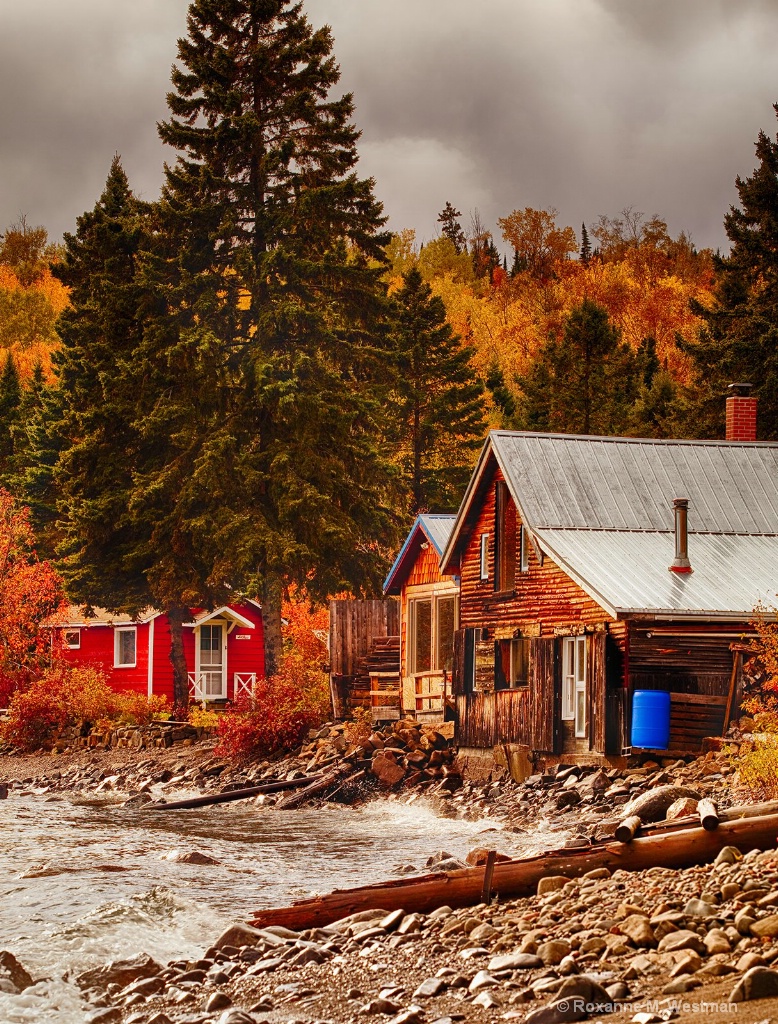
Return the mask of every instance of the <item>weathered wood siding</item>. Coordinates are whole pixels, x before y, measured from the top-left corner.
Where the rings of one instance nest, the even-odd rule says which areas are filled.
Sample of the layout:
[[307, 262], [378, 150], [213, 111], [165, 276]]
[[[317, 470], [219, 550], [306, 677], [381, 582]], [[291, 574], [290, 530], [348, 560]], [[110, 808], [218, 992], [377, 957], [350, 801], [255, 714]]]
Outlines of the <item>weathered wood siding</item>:
[[333, 676], [350, 677], [356, 673], [358, 660], [365, 657], [370, 649], [374, 638], [399, 635], [399, 602], [391, 597], [383, 600], [332, 600], [329, 605], [330, 615], [329, 635], [330, 639], [330, 671]]
[[734, 658], [729, 646], [744, 632], [750, 632], [749, 624], [744, 622], [725, 627], [698, 626], [681, 624], [656, 627], [652, 624], [631, 623], [629, 641], [629, 680], [631, 689], [663, 689], [678, 693], [693, 693], [723, 696], [728, 694]]
[[[563, 570], [546, 556], [540, 565], [533, 545], [529, 545], [529, 564], [527, 572], [520, 572], [518, 549], [512, 590], [496, 595], [494, 588], [494, 543], [495, 483], [503, 477], [497, 466], [485, 491], [482, 504], [464, 552], [461, 567], [460, 623], [462, 627], [488, 626], [496, 638], [508, 638], [517, 628], [529, 635], [539, 626], [541, 635], [552, 635], [555, 627], [575, 624], [594, 625], [608, 622], [611, 633], [617, 637], [623, 636], [624, 628], [580, 588]], [[480, 538], [483, 533], [489, 533], [489, 580], [480, 580]], [[520, 520], [511, 501], [511, 516], [516, 516], [516, 542], [518, 547]]]
[[504, 742], [531, 743], [530, 701], [528, 689], [516, 690], [506, 690], [490, 693], [472, 693], [456, 697], [458, 726], [457, 739], [460, 746], [468, 747], [489, 748]]
[[[455, 690], [461, 694], [458, 705], [461, 743], [476, 746], [499, 742], [527, 743], [537, 752], [606, 752], [606, 733], [619, 733], [618, 747], [622, 745], [620, 725], [606, 722], [607, 689], [623, 685], [623, 651], [626, 634], [625, 624], [614, 619], [547, 556], [541, 562], [533, 545], [527, 542], [528, 570], [522, 573], [520, 561], [520, 518], [512, 499], [506, 510], [506, 535], [516, 539], [515, 573], [508, 589], [495, 593], [495, 484], [504, 478], [495, 462], [481, 494], [481, 501], [461, 561], [460, 626], [464, 629], [488, 628], [488, 640], [475, 641], [476, 666], [475, 681], [476, 694], [469, 694], [456, 672], [465, 664], [464, 639], [459, 639], [455, 672]], [[561, 721], [561, 678], [559, 637], [586, 631], [588, 639], [588, 737], [565, 742]], [[530, 637], [529, 686], [525, 691], [485, 692], [494, 688], [493, 669], [491, 680], [486, 665], [490, 649], [494, 660], [494, 642], [516, 636]], [[481, 534], [489, 533], [489, 579], [481, 580]], [[606, 657], [608, 645], [621, 649], [618, 658]], [[610, 702], [616, 714], [617, 702]], [[480, 737], [484, 744], [471, 742]]]

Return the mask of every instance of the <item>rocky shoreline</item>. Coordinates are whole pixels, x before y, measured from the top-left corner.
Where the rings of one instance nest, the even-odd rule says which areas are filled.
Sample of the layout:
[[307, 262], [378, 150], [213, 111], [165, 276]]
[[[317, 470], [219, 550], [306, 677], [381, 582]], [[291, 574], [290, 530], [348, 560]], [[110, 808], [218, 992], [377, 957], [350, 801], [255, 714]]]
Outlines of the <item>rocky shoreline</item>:
[[[336, 1024], [374, 1019], [396, 1024], [446, 1024], [450, 1021], [526, 1020], [528, 1024], [606, 1017], [613, 1021], [689, 1020], [703, 1012], [714, 1021], [743, 1020], [742, 1002], [760, 999], [746, 1020], [762, 1020], [778, 1008], [778, 901], [778, 852], [752, 853], [743, 858], [729, 849], [714, 864], [680, 871], [658, 868], [631, 873], [598, 869], [579, 879], [543, 878], [536, 896], [457, 910], [442, 907], [429, 914], [367, 912], [326, 927], [295, 933], [282, 928], [252, 929], [239, 921], [197, 960], [159, 964], [146, 957], [89, 971], [77, 979], [86, 1000], [84, 1019], [92, 1024], [234, 1024], [331, 1021]], [[507, 830], [531, 836], [541, 826], [562, 831], [570, 848], [611, 835], [627, 803], [671, 786], [716, 799], [722, 808], [736, 800], [734, 769], [728, 754], [713, 752], [692, 761], [651, 760], [624, 766], [557, 766], [517, 784], [506, 774], [477, 783], [463, 780], [448, 744], [395, 727], [354, 744], [344, 743], [342, 728], [329, 726], [315, 734], [293, 756], [238, 767], [215, 756], [212, 742], [201, 740], [185, 747], [86, 749], [52, 755], [0, 757], [0, 781], [21, 792], [90, 794], [138, 806], [149, 799], [172, 799], [183, 792], [218, 793], [271, 780], [312, 775], [335, 768], [347, 777], [361, 770], [366, 781], [358, 800], [377, 794], [410, 803], [425, 796], [445, 818], [499, 818]], [[0, 956], [0, 987], [25, 988], [23, 969], [6, 953]], [[426, 871], [409, 850], [403, 873]], [[438, 870], [457, 866], [441, 850]], [[415, 743], [425, 757], [413, 759]]]
[[84, 1019], [91, 1024], [250, 1024], [254, 1022], [351, 1022], [375, 1019], [394, 1024], [447, 1024], [451, 1021], [515, 1020], [535, 1024], [591, 1019], [648, 1023], [674, 1019], [689, 1020], [703, 1012], [712, 1020], [763, 1020], [778, 1008], [778, 874], [778, 851], [743, 856], [727, 847], [712, 865], [679, 871], [658, 868], [636, 873], [598, 869], [579, 879], [545, 877], [534, 897], [455, 910], [444, 906], [427, 915], [369, 910], [322, 928], [296, 933], [280, 927], [254, 929], [239, 923], [224, 932], [199, 959], [161, 965], [144, 956], [84, 972], [76, 980], [88, 1005]]

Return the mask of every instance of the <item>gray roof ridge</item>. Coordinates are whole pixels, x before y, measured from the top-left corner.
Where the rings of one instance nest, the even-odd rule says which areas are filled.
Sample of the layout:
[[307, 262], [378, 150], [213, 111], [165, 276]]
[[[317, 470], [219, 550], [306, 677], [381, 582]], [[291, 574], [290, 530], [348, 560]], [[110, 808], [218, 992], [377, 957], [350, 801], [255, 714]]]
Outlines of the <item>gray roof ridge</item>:
[[510, 437], [528, 437], [562, 439], [589, 442], [629, 443], [668, 446], [678, 445], [711, 446], [755, 447], [760, 448], [778, 447], [778, 441], [739, 441], [724, 439], [663, 438], [635, 437], [616, 435], [587, 435], [534, 431], [523, 431], [504, 429], [492, 429], [489, 434]]

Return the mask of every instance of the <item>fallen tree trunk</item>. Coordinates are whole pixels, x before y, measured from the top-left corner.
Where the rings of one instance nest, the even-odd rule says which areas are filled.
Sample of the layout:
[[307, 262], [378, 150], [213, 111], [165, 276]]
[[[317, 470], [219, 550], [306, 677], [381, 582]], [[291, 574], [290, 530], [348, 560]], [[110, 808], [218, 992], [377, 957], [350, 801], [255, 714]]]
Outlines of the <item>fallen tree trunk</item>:
[[[626, 845], [610, 842], [579, 850], [558, 850], [530, 858], [495, 863], [490, 892], [501, 897], [529, 896], [535, 893], [540, 879], [548, 875], [578, 877], [593, 869], [603, 867], [636, 871], [656, 866], [679, 868], [711, 862], [723, 847], [731, 845], [743, 851], [775, 848], [778, 829], [778, 813], [755, 818], [744, 817], [731, 822], [722, 822], [714, 833], [698, 827], [637, 839]], [[250, 923], [258, 928], [279, 925], [298, 931], [326, 925], [356, 912], [374, 909], [427, 913], [445, 904], [453, 908], [475, 905], [483, 899], [484, 870], [479, 867], [441, 874], [429, 874], [409, 879], [393, 880], [300, 901], [289, 907], [259, 911]]]
[[[719, 821], [726, 822], [778, 813], [778, 801], [768, 801], [755, 804], [738, 805], [718, 812]], [[698, 813], [686, 817], [649, 823], [641, 822], [641, 837], [647, 837], [667, 834], [671, 832], [676, 832], [695, 827], [700, 823]], [[616, 829], [624, 819], [620, 818], [600, 822], [598, 827], [606, 827], [612, 830], [609, 836], [603, 836], [600, 842], [608, 842], [611, 836], [615, 838]]]
[[307, 786], [324, 776], [308, 776], [297, 779], [280, 781], [263, 785], [196, 797], [165, 803], [148, 803], [142, 806], [142, 810], [157, 810], [162, 811], [193, 808], [247, 799], [254, 796]]
[[330, 786], [341, 780], [350, 768], [341, 765], [313, 780], [308, 780], [311, 784], [278, 802], [275, 808], [284, 810], [296, 807], [322, 792]]

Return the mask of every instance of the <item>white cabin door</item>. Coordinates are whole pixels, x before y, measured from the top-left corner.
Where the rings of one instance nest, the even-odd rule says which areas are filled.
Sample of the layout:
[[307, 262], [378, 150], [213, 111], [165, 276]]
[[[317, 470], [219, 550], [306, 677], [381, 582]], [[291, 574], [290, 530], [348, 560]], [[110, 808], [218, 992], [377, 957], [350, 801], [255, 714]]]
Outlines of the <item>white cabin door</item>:
[[226, 686], [226, 631], [223, 624], [208, 623], [199, 627], [199, 637], [197, 645], [197, 660], [196, 673], [199, 679], [203, 694], [206, 700], [220, 699], [227, 697]]

